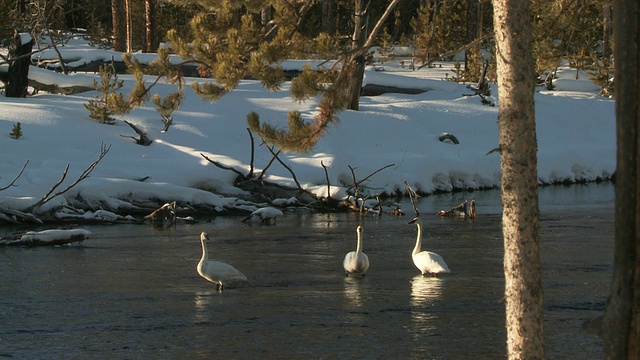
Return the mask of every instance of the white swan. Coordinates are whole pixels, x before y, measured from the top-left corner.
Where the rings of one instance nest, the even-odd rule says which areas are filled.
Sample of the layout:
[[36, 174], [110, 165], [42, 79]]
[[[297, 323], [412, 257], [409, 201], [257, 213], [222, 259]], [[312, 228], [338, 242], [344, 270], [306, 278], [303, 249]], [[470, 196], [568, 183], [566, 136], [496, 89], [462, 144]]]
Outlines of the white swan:
[[352, 251], [346, 254], [343, 261], [343, 265], [345, 272], [346, 277], [350, 274], [357, 275], [355, 274], [364, 276], [369, 267], [369, 261], [368, 257], [362, 250], [362, 238], [363, 230], [362, 226], [357, 226], [357, 246], [355, 251]]
[[415, 223], [417, 227], [417, 235], [416, 244], [412, 253], [412, 258], [415, 265], [421, 272], [423, 274], [430, 273], [437, 276], [440, 273], [449, 273], [450, 270], [442, 257], [438, 254], [428, 251], [421, 251], [422, 233], [422, 225], [421, 220], [416, 216], [409, 224]]
[[202, 247], [202, 256], [197, 266], [198, 274], [205, 279], [216, 284], [216, 289], [222, 291], [227, 282], [233, 283], [244, 282], [248, 282], [248, 280], [244, 274], [229, 264], [222, 262], [208, 259], [208, 252], [206, 243], [209, 239], [207, 233], [202, 232], [200, 236]]

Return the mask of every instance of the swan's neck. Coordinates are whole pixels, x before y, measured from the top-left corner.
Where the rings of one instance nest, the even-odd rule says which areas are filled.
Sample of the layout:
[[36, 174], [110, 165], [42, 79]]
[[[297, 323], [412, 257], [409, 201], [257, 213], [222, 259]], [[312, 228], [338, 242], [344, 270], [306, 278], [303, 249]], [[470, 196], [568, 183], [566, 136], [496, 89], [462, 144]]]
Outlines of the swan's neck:
[[419, 253], [421, 249], [422, 233], [422, 228], [420, 224], [416, 223], [417, 229], [417, 235], [416, 244], [413, 251], [413, 255], [415, 255]]
[[202, 249], [202, 256], [200, 261], [200, 265], [201, 264], [205, 263], [208, 259], [208, 252], [207, 248], [206, 243], [205, 241], [201, 241]]
[[362, 234], [363, 233], [359, 232], [357, 234], [357, 242], [356, 253], [358, 254], [362, 252]]

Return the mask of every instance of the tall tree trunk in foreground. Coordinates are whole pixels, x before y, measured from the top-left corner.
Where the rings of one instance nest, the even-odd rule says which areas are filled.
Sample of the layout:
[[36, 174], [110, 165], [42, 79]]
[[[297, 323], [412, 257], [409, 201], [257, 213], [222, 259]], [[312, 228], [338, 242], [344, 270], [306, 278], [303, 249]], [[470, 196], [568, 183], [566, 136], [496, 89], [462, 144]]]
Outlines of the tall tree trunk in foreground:
[[615, 251], [613, 277], [610, 298], [603, 318], [602, 329], [606, 359], [640, 359], [640, 164], [640, 8], [638, 1], [613, 0], [614, 15], [613, 26], [615, 43], [614, 47], [617, 143], [617, 150], [615, 230]]
[[126, 23], [125, 4], [125, 0], [111, 0], [112, 14], [112, 24], [113, 46], [114, 50], [120, 52], [126, 52]]
[[503, 209], [502, 224], [505, 252], [504, 258], [507, 347], [509, 359], [544, 359], [543, 319], [543, 292], [541, 278], [537, 168], [537, 151], [534, 102], [534, 64], [532, 55], [531, 32], [532, 28], [529, 4], [530, 0], [512, 0], [508, 1], [494, 0], [494, 28], [496, 43], [499, 107], [499, 138], [501, 154], [501, 194]]

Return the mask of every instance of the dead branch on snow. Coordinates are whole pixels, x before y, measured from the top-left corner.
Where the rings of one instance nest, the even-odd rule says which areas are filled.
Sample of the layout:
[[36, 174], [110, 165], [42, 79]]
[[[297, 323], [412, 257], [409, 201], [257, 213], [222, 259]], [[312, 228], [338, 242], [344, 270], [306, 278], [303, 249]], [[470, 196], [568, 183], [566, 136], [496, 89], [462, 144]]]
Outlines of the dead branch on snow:
[[89, 175], [106, 155], [109, 151], [111, 146], [109, 145], [108, 147], [103, 144], [101, 146], [101, 151], [99, 156], [93, 163], [88, 166], [74, 182], [64, 189], [55, 193], [54, 192], [62, 183], [65, 179], [69, 169], [69, 165], [67, 164], [61, 178], [39, 201], [32, 205], [27, 208], [25, 211], [33, 213], [33, 210], [43, 205], [51, 200], [56, 197], [62, 195], [74, 187], [80, 182], [88, 177]]
[[29, 160], [27, 160], [23, 166], [21, 170], [18, 174], [7, 186], [0, 188], [0, 192], [1, 191], [5, 190], [13, 186], [18, 179], [23, 173], [27, 166], [29, 162]]

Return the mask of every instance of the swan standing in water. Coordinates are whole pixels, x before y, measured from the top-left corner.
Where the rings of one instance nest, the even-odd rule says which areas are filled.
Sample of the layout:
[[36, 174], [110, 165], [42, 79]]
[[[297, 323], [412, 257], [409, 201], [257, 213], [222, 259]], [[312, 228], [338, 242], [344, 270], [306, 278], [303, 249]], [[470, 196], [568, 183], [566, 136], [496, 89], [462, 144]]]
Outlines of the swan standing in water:
[[362, 226], [357, 226], [357, 244], [356, 251], [352, 251], [346, 254], [343, 262], [343, 266], [345, 270], [345, 275], [348, 276], [351, 274], [356, 275], [360, 275], [364, 276], [369, 267], [369, 262], [368, 257], [362, 250], [362, 238], [363, 230]]
[[197, 266], [198, 274], [205, 279], [216, 284], [216, 289], [222, 291], [224, 286], [228, 282], [232, 283], [245, 282], [249, 282], [245, 275], [231, 265], [220, 261], [210, 260], [208, 258], [208, 252], [206, 243], [209, 239], [207, 233], [202, 232], [200, 236], [202, 247], [202, 256]]
[[438, 254], [428, 251], [421, 251], [422, 233], [422, 225], [421, 220], [417, 217], [416, 217], [408, 223], [410, 224], [415, 223], [417, 227], [417, 235], [416, 244], [412, 253], [412, 258], [415, 265], [421, 272], [423, 275], [429, 273], [437, 276], [440, 273], [449, 273], [450, 270], [442, 257]]

